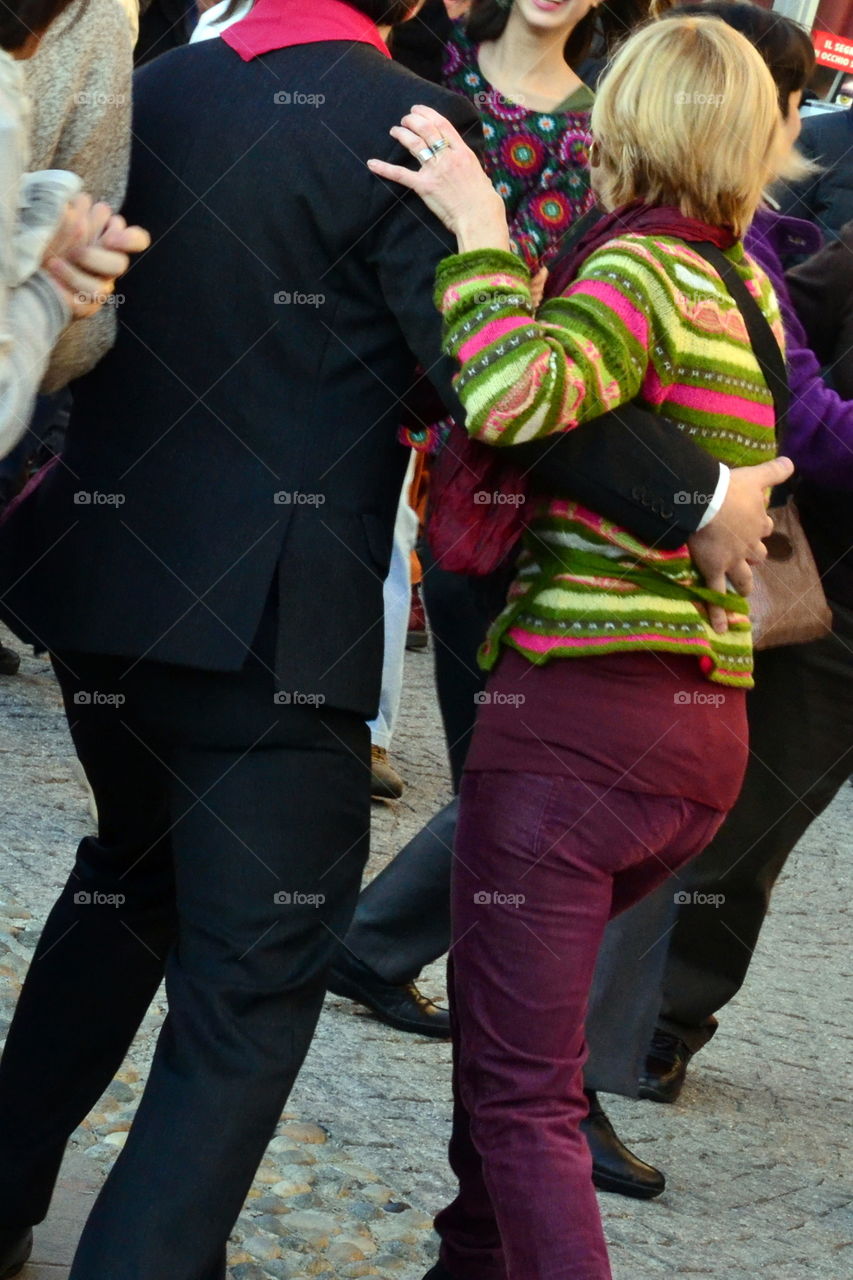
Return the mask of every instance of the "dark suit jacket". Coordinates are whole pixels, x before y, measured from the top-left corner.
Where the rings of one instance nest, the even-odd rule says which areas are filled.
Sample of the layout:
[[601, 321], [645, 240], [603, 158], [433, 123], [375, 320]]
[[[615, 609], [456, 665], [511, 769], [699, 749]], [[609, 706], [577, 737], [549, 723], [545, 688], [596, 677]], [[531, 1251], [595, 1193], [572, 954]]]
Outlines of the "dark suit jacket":
[[788, 187], [779, 198], [783, 212], [815, 222], [830, 236], [837, 237], [843, 225], [853, 219], [853, 106], [847, 109], [813, 115], [805, 119], [799, 145], [804, 154], [821, 165], [821, 171], [803, 184]]
[[[387, 131], [415, 101], [427, 101], [464, 129], [480, 130], [472, 106], [453, 93], [418, 80], [369, 46], [328, 43], [281, 50], [246, 64], [220, 39], [166, 53], [138, 73], [127, 217], [152, 229], [153, 244], [121, 282], [120, 332], [115, 349], [77, 387], [64, 460], [0, 530], [0, 614], [17, 633], [55, 650], [117, 654], [219, 670], [240, 668], [277, 574], [280, 605], [277, 670], [283, 686], [370, 717], [378, 701], [382, 650], [383, 586], [406, 455], [396, 440], [401, 398], [409, 394], [420, 361], [452, 410], [451, 367], [440, 355], [440, 318], [431, 301], [435, 267], [452, 241], [418, 199], [372, 177], [364, 162], [372, 155], [404, 158]], [[674, 488], [713, 490], [718, 465], [669, 427], [671, 439], [596, 431], [566, 433], [564, 460], [583, 453], [587, 501], [597, 493], [605, 515], [628, 508], [651, 535], [675, 527], [652, 512]], [[667, 447], [684, 453], [678, 479], [665, 458]]]

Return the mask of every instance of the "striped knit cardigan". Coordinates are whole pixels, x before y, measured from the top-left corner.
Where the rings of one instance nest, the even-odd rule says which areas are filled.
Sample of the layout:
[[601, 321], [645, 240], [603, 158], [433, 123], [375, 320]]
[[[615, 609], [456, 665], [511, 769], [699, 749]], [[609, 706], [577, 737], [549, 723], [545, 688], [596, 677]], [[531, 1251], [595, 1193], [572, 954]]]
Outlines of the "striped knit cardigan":
[[[718, 459], [733, 467], [758, 463], [776, 456], [773, 400], [752, 350], [740, 312], [715, 270], [685, 243], [670, 237], [626, 235], [591, 253], [566, 296], [548, 300], [534, 317], [529, 272], [511, 253], [481, 250], [447, 258], [438, 269], [436, 299], [445, 319], [445, 348], [462, 364], [455, 385], [467, 412], [467, 429], [473, 437], [499, 447], [568, 429], [632, 399], [666, 415]], [[733, 594], [723, 598], [706, 590], [686, 548], [666, 552], [642, 544], [627, 531], [573, 501], [541, 499], [532, 513], [507, 606], [496, 621], [480, 654], [483, 667], [492, 668], [503, 644], [513, 646], [532, 662], [633, 650], [653, 650], [696, 655], [708, 680], [735, 687], [752, 687], [752, 631], [745, 617], [720, 636], [707, 623], [702, 605], [712, 599], [743, 615], [747, 602]], [[772, 285], [737, 242], [727, 253], [784, 345], [781, 318]], [[679, 502], [678, 480], [673, 476], [673, 503]]]

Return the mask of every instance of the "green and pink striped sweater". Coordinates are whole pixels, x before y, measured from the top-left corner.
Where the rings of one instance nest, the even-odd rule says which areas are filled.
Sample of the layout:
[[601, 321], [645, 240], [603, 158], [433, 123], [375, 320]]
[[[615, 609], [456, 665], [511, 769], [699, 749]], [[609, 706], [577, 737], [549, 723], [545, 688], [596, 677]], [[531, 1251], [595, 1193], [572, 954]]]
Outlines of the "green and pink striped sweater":
[[[534, 316], [529, 273], [514, 255], [500, 251], [478, 251], [449, 257], [438, 268], [436, 299], [445, 319], [445, 349], [462, 364], [456, 382], [471, 435], [494, 446], [508, 445], [570, 428], [633, 399], [666, 415], [718, 459], [731, 466], [751, 465], [776, 456], [773, 400], [752, 350], [739, 309], [712, 267], [684, 242], [668, 237], [625, 235], [592, 253], [565, 297], [548, 300]], [[709, 597], [685, 547], [673, 552], [647, 547], [625, 530], [571, 500], [537, 499], [506, 608], [495, 622], [481, 653], [482, 666], [493, 667], [504, 644], [512, 646], [533, 662], [641, 649], [696, 655], [710, 681], [743, 688], [752, 686], [752, 633], [747, 621], [735, 623], [723, 637], [712, 630], [700, 606]], [[784, 341], [777, 301], [769, 280], [738, 243], [727, 254], [761, 305], [781, 345]], [[734, 594], [726, 602], [737, 613], [745, 604]]]

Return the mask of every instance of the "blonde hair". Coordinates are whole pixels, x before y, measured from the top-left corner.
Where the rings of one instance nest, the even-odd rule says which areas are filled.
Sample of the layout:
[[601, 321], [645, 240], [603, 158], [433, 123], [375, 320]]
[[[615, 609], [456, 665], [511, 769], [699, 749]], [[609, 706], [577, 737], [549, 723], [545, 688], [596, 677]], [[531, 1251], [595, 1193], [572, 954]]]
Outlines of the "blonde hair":
[[677, 13], [662, 18], [632, 35], [615, 55], [598, 92], [590, 119], [600, 161], [594, 172], [594, 185], [600, 201], [611, 210], [636, 199], [652, 205], [675, 205], [684, 213], [717, 226], [729, 226], [742, 237], [760, 202], [765, 186], [778, 175], [781, 162], [781, 125], [776, 86], [761, 55], [746, 38], [718, 18], [678, 17]]

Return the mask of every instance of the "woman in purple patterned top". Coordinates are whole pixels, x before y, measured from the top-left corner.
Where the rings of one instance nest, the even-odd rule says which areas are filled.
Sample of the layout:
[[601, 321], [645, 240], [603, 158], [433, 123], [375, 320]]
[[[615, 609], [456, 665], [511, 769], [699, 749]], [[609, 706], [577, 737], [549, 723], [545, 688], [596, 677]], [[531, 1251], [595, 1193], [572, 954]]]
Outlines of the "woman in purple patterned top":
[[595, 95], [574, 70], [588, 55], [593, 41], [626, 32], [644, 15], [649, 5], [641, 0], [532, 0], [473, 0], [466, 18], [456, 22], [445, 51], [443, 83], [469, 98], [482, 115], [486, 144], [483, 165], [507, 206], [514, 247], [534, 273], [551, 262], [567, 232], [593, 203], [589, 180], [589, 114]]

